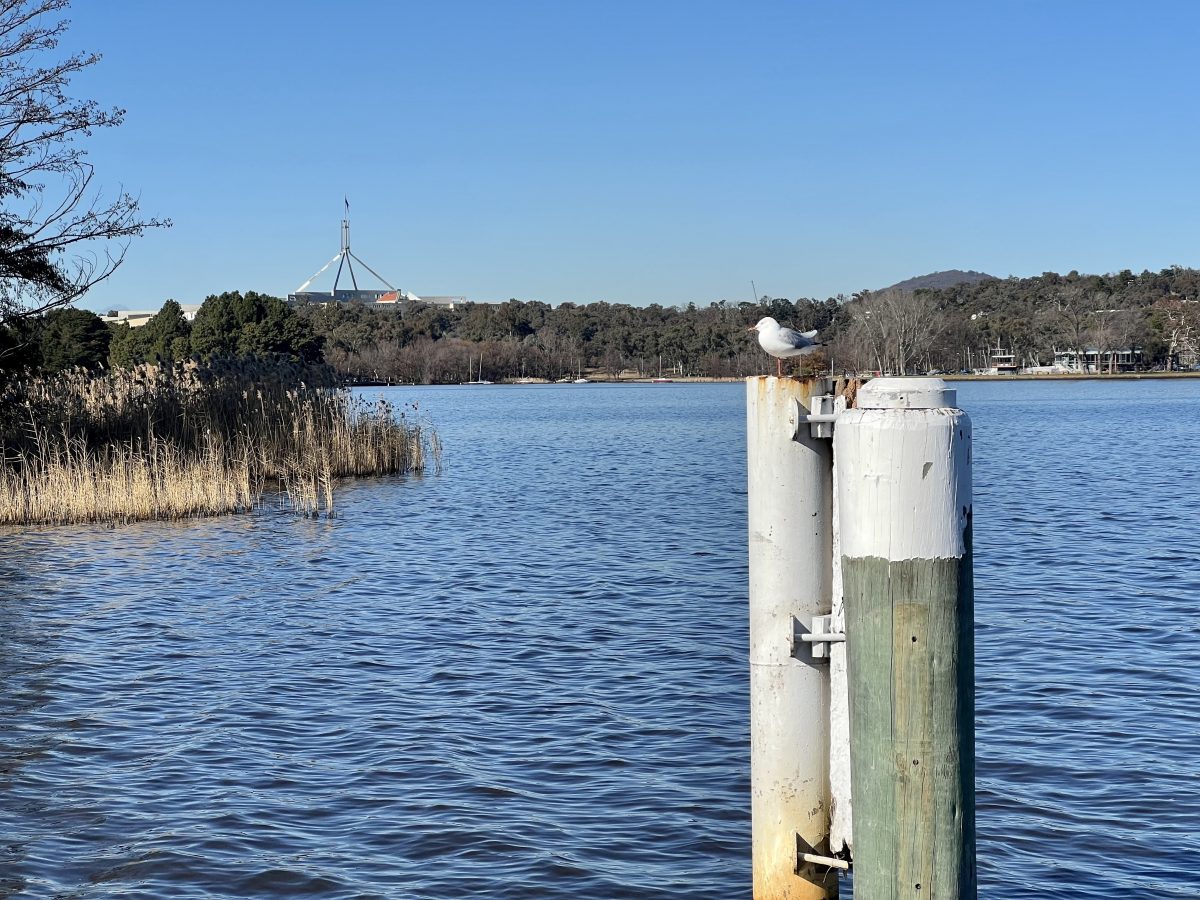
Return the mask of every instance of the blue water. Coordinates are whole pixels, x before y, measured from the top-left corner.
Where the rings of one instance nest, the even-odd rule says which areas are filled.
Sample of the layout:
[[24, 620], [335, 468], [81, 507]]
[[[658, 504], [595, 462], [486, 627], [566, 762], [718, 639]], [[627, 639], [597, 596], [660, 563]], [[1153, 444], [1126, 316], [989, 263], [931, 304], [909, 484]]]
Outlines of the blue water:
[[[272, 511], [208, 521], [0, 534], [0, 897], [647, 897], [728, 898], [750, 896], [743, 386], [737, 385], [393, 388], [434, 418], [447, 448], [443, 475], [351, 482], [340, 490], [338, 519], [311, 521]], [[1199, 473], [1200, 382], [960, 383], [960, 399], [975, 421], [979, 868], [982, 896], [996, 898], [1200, 897], [1200, 552], [1194, 512]]]

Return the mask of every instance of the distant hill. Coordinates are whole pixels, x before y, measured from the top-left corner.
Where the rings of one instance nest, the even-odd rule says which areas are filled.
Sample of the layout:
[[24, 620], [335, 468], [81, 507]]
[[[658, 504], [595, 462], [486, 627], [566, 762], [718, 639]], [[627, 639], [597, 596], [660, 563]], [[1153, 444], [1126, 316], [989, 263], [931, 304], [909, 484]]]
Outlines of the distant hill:
[[999, 280], [995, 277], [978, 271], [948, 270], [911, 278], [892, 285], [884, 290], [914, 291], [920, 289], [942, 289], [962, 284], [975, 284], [986, 281]]

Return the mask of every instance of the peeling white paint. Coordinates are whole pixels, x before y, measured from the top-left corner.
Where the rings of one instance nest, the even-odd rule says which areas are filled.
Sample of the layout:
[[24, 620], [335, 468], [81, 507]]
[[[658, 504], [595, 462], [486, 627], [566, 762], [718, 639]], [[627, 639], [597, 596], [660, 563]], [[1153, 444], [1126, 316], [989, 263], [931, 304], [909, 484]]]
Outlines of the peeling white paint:
[[[845, 642], [830, 643], [830, 738], [830, 754], [829, 773], [831, 802], [830, 851], [835, 854], [852, 847], [852, 801], [848, 672]], [[836, 456], [833, 461], [834, 492], [832, 516], [832, 631], [845, 633], [845, 624], [840, 529], [841, 511], [837, 496], [838, 466]], [[835, 403], [835, 413], [844, 413], [846, 409], [846, 397], [838, 397]]]
[[860, 409], [920, 409], [953, 408], [957, 406], [956, 390], [949, 387], [941, 378], [899, 377], [873, 378], [858, 391], [856, 407]]
[[972, 502], [968, 463], [971, 443], [971, 423], [965, 412], [955, 409], [906, 409], [850, 409], [838, 419], [834, 439], [834, 454], [838, 462], [838, 500], [840, 524], [840, 555], [848, 558], [879, 557], [889, 560], [956, 558], [965, 552], [964, 537]]

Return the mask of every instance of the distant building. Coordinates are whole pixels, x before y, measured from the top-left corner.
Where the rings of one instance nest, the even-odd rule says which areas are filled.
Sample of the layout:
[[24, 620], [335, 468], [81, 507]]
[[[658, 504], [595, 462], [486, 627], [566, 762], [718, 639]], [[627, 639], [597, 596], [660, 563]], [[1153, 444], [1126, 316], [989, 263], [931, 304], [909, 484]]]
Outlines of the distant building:
[[1118, 372], [1134, 371], [1142, 366], [1142, 350], [1138, 348], [1129, 348], [1101, 351], [1096, 348], [1087, 348], [1082, 350], [1055, 350], [1054, 365], [1068, 371], [1089, 373]]
[[418, 301], [431, 305], [444, 306], [453, 309], [466, 303], [467, 299], [461, 296], [421, 296]]
[[[99, 316], [103, 322], [113, 324], [126, 324], [131, 328], [144, 326], [152, 318], [158, 314], [159, 310], [111, 310], [105, 315]], [[202, 304], [179, 304], [185, 319], [190, 322], [194, 320]]]
[[1020, 371], [1015, 356], [1011, 350], [1002, 349], [998, 345], [990, 354], [990, 368], [987, 374], [1004, 375], [1015, 375]]
[[[394, 304], [406, 309], [414, 305], [424, 304], [447, 307], [451, 309], [466, 302], [463, 296], [443, 296], [421, 297], [400, 289], [395, 288], [351, 251], [350, 242], [349, 203], [347, 198], [345, 202], [345, 215], [341, 224], [341, 245], [338, 253], [295, 291], [288, 295], [288, 303], [308, 303], [325, 305], [331, 303]], [[386, 287], [382, 290], [369, 290], [359, 289], [353, 266], [356, 262]], [[335, 263], [337, 267], [332, 290], [327, 292], [309, 290], [310, 285]], [[353, 285], [352, 289], [339, 289], [339, 283], [344, 268], [347, 272]]]
[[357, 303], [372, 304], [382, 302], [395, 302], [400, 292], [393, 290], [374, 290], [336, 289], [328, 292], [318, 291], [298, 291], [288, 295], [288, 303], [312, 303], [317, 304], [340, 303]]
[[306, 303], [319, 304], [342, 303], [360, 303], [366, 305], [380, 305], [393, 304], [408, 307], [421, 304], [443, 306], [452, 309], [465, 303], [467, 298], [460, 296], [418, 296], [402, 290], [348, 290], [336, 289], [330, 292], [307, 291], [297, 292], [288, 295], [288, 303]]

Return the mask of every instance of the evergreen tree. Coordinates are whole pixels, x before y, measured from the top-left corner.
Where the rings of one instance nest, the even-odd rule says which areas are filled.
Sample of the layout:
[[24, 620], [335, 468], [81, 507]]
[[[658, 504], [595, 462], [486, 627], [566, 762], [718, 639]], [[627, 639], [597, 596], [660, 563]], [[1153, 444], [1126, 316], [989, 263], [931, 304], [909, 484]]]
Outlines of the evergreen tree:
[[309, 321], [300, 317], [280, 299], [250, 291], [245, 293], [228, 292], [206, 298], [192, 325], [191, 344], [193, 352], [203, 357], [277, 355], [301, 362], [320, 362], [322, 341], [314, 333]]
[[173, 300], [167, 300], [156, 315], [143, 325], [135, 328], [123, 323], [116, 327], [109, 350], [110, 364], [115, 367], [128, 368], [144, 363], [167, 366], [191, 356], [190, 327], [179, 304]]
[[41, 366], [45, 371], [56, 372], [75, 367], [96, 368], [102, 366], [108, 358], [112, 333], [103, 321], [93, 312], [74, 308], [59, 308], [47, 313], [40, 331], [39, 352]]

